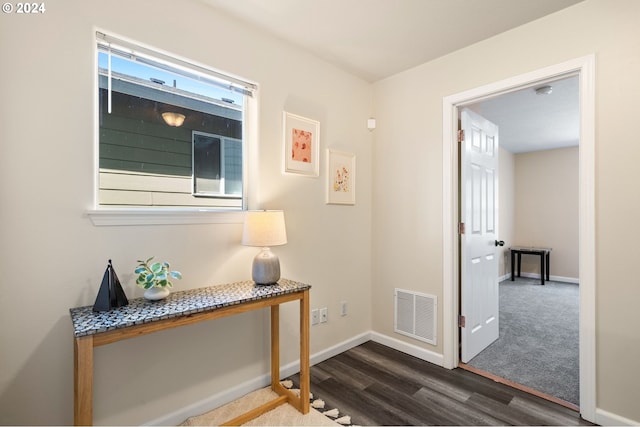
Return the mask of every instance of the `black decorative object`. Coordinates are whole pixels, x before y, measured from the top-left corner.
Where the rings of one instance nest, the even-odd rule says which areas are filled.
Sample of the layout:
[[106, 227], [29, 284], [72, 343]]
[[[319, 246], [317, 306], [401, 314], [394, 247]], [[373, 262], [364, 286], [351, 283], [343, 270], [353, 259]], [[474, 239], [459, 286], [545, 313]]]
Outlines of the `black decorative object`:
[[108, 265], [103, 277], [93, 308], [94, 312], [108, 311], [114, 308], [120, 307], [128, 305], [128, 300], [122, 288], [118, 278], [113, 268], [111, 260], [109, 260]]

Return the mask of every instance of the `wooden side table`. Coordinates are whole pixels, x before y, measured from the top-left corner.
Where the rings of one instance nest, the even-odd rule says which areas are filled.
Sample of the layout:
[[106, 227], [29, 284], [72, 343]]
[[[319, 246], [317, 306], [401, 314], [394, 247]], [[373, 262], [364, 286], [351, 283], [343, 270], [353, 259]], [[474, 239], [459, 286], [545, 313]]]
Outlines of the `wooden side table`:
[[511, 281], [514, 281], [515, 260], [517, 255], [517, 276], [521, 277], [521, 260], [522, 254], [535, 255], [540, 256], [541, 285], [545, 285], [545, 275], [548, 282], [550, 275], [550, 253], [552, 248], [522, 247], [510, 247], [511, 255]]
[[[74, 330], [74, 425], [93, 425], [93, 348], [99, 346], [159, 331], [264, 308], [270, 307], [271, 331], [271, 387], [279, 396], [275, 399], [229, 421], [223, 425], [240, 425], [280, 405], [288, 402], [304, 414], [309, 413], [309, 394], [310, 390], [309, 365], [309, 291], [312, 286], [281, 278], [276, 285], [260, 286], [250, 281], [176, 292], [162, 301], [149, 301], [143, 298], [130, 300], [129, 305], [104, 312], [93, 313], [92, 306], [79, 307], [70, 309]], [[296, 395], [283, 387], [280, 382], [279, 323], [279, 305], [283, 303], [299, 300], [300, 354], [300, 396]]]

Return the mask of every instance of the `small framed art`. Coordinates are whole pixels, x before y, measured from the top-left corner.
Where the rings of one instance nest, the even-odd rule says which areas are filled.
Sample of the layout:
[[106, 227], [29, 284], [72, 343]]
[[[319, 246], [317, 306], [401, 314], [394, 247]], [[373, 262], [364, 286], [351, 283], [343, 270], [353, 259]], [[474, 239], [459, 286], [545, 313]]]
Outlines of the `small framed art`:
[[355, 205], [355, 181], [356, 165], [355, 154], [329, 149], [327, 151], [327, 187], [326, 204], [336, 204]]
[[320, 134], [320, 122], [290, 113], [285, 111], [283, 116], [285, 164], [284, 164], [285, 172], [310, 176], [315, 177], [319, 177], [319, 156]]

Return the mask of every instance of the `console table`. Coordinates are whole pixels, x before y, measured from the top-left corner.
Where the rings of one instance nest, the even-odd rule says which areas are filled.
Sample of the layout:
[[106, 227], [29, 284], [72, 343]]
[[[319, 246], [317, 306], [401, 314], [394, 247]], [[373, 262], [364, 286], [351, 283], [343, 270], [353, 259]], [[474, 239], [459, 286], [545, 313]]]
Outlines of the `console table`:
[[511, 281], [514, 281], [515, 260], [517, 255], [517, 276], [521, 277], [521, 258], [522, 254], [536, 255], [540, 257], [541, 285], [545, 285], [545, 275], [548, 282], [550, 275], [550, 253], [552, 248], [521, 247], [510, 247], [511, 255]]
[[[252, 281], [241, 282], [171, 293], [165, 300], [151, 301], [141, 298], [130, 300], [128, 305], [105, 312], [92, 312], [92, 305], [70, 309], [74, 332], [74, 425], [93, 425], [93, 352], [95, 347], [159, 331], [264, 308], [270, 307], [271, 355], [271, 387], [279, 396], [275, 399], [228, 422], [224, 425], [240, 425], [280, 405], [288, 402], [304, 414], [309, 413], [309, 291], [312, 286], [281, 278], [276, 285], [258, 286]], [[280, 385], [279, 334], [279, 305], [283, 303], [299, 299], [300, 355], [300, 397]]]

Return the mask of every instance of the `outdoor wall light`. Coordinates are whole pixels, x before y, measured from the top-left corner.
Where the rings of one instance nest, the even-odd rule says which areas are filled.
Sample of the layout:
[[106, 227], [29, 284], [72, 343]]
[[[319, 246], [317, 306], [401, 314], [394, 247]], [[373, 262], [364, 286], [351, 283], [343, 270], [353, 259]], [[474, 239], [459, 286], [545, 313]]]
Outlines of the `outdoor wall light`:
[[167, 125], [174, 127], [178, 127], [182, 125], [186, 117], [183, 114], [174, 112], [163, 112], [162, 115], [163, 119]]

